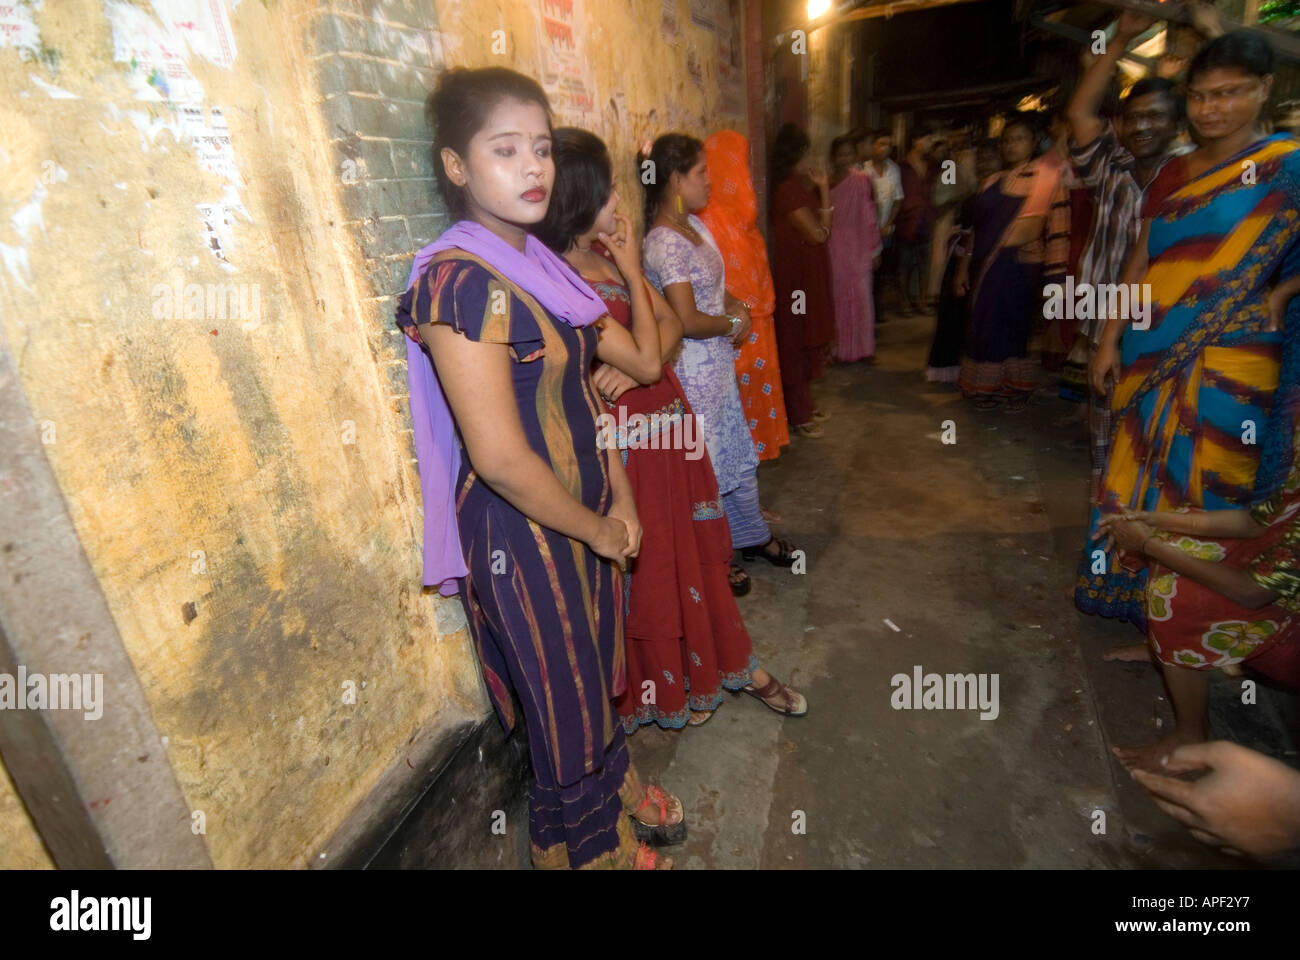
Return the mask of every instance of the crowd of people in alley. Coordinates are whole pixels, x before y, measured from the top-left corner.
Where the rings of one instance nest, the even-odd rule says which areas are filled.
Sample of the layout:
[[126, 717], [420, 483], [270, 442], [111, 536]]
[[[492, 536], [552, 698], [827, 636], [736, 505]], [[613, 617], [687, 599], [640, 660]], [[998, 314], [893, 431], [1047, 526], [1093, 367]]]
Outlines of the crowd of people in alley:
[[[680, 842], [687, 832], [682, 800], [638, 778], [625, 739], [647, 723], [674, 730], [706, 724], [730, 691], [747, 693], [791, 723], [810, 710], [808, 698], [761, 665], [737, 601], [751, 591], [747, 563], [793, 567], [804, 552], [772, 531], [783, 519], [762, 506], [757, 468], [792, 443], [829, 442], [814, 387], [832, 364], [873, 364], [877, 323], [932, 316], [935, 330], [924, 376], [959, 391], [974, 416], [1014, 415], [1047, 398], [1066, 410], [1053, 428], [1089, 436], [1091, 515], [1074, 597], [1079, 610], [1133, 623], [1147, 641], [1115, 656], [1155, 660], [1169, 688], [1178, 724], [1164, 741], [1117, 748], [1117, 755], [1167, 811], [1207, 841], [1262, 856], [1300, 845], [1300, 772], [1229, 742], [1208, 743], [1207, 671], [1250, 669], [1289, 687], [1300, 681], [1300, 299], [1300, 143], [1267, 125], [1275, 56], [1258, 32], [1205, 29], [1205, 45], [1178, 76], [1146, 76], [1115, 97], [1117, 62], [1154, 22], [1128, 12], [1055, 108], [915, 126], [901, 144], [886, 130], [844, 130], [819, 157], [805, 129], [781, 125], [767, 152], [765, 205], [750, 170], [750, 143], [738, 132], [662, 133], [632, 157], [613, 157], [595, 132], [552, 125], [547, 95], [533, 79], [503, 68], [447, 70], [429, 100], [439, 191], [455, 223], [417, 255], [400, 305], [424, 511], [424, 584], [461, 598], [488, 692], [507, 730], [522, 710], [534, 770], [528, 805], [532, 858], [537, 867], [671, 868], [658, 846]], [[620, 198], [614, 171], [635, 164], [640, 197]]]

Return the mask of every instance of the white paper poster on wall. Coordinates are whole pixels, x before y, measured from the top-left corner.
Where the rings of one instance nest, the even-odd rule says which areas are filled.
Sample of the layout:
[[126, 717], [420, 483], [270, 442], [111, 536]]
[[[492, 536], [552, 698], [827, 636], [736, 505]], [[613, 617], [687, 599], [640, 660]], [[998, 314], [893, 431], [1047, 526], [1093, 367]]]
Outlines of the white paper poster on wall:
[[583, 0], [537, 0], [540, 60], [539, 78], [550, 99], [558, 125], [591, 126], [596, 120], [596, 96], [593, 75], [584, 53], [583, 18]]
[[238, 194], [244, 184], [238, 169], [227, 122], [221, 108], [208, 103], [205, 91], [187, 65], [193, 53], [224, 69], [232, 69], [237, 53], [229, 16], [239, 0], [152, 0], [153, 13], [121, 0], [107, 0], [104, 7], [112, 29], [115, 62], [125, 65], [126, 80], [136, 100], [167, 104], [174, 113], [176, 130], [189, 141], [201, 168], [227, 182], [221, 198], [197, 202], [204, 244], [215, 257], [226, 262], [233, 242], [234, 218], [251, 219]]
[[9, 0], [0, 3], [0, 48], [9, 47], [16, 48], [24, 61], [38, 58], [41, 47], [39, 32], [35, 17], [42, 9], [42, 0]]

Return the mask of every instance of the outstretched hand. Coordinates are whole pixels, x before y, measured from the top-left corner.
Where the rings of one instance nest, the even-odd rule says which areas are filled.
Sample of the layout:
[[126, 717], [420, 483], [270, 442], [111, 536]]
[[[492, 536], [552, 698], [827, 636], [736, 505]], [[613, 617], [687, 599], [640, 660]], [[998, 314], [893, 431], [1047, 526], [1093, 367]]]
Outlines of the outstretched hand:
[[1117, 35], [1130, 40], [1149, 29], [1155, 22], [1155, 18], [1130, 10], [1123, 10], [1118, 18], [1116, 30]]
[[1188, 827], [1193, 836], [1201, 842], [1224, 848], [1227, 852], [1262, 857], [1300, 848], [1300, 773], [1272, 758], [1228, 741], [1179, 746], [1168, 757], [1170, 768], [1189, 767], [1208, 771], [1194, 782], [1136, 770], [1131, 774], [1152, 796], [1158, 806], [1176, 820]]

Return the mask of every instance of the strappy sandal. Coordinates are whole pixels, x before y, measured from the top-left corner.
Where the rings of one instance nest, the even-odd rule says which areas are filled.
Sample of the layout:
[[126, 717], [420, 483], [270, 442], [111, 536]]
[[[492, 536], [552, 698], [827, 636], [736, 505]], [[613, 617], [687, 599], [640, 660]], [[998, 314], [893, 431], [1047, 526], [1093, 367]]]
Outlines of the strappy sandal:
[[750, 592], [752, 585], [750, 577], [745, 570], [738, 565], [733, 563], [729, 570], [729, 582], [732, 593], [737, 597], [743, 597]]
[[[759, 546], [742, 548], [742, 560], [749, 561], [764, 559], [776, 566], [788, 568], [793, 566], [797, 559], [793, 555], [798, 548], [786, 540], [778, 540], [773, 536], [765, 543]], [[778, 553], [773, 554], [767, 550], [768, 546], [774, 543], [778, 546]]]
[[661, 863], [659, 853], [644, 842], [641, 842], [635, 852], [632, 870], [672, 870], [674, 861], [670, 858], [663, 858]]
[[810, 438], [818, 439], [824, 437], [824, 431], [819, 423], [813, 422], [812, 423], [797, 425], [794, 429], [801, 435]]
[[[773, 675], [767, 685], [760, 689], [751, 684], [742, 688], [742, 692], [758, 698], [769, 708], [786, 716], [799, 717], [806, 715], [808, 711], [807, 700], [799, 692], [785, 686]], [[779, 697], [782, 705], [778, 706], [771, 702]], [[802, 704], [801, 709], [795, 711], [794, 706]]]
[[[686, 839], [687, 829], [683, 809], [679, 799], [668, 794], [660, 787], [652, 784], [645, 788], [644, 794], [636, 813], [652, 804], [658, 808], [659, 816], [659, 823], [654, 825], [643, 823], [636, 814], [632, 815], [633, 832], [638, 839], [644, 842], [659, 845], [681, 843]], [[682, 819], [674, 824], [666, 824], [669, 807], [682, 810]]]
[[713, 715], [715, 711], [711, 710], [707, 711], [696, 711], [692, 710], [686, 725], [693, 727], [703, 726]]

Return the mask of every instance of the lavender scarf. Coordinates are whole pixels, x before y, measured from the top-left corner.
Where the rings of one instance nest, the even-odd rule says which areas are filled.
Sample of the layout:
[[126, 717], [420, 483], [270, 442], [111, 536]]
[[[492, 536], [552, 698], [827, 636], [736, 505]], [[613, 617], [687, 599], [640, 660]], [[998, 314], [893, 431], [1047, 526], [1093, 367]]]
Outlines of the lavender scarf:
[[[424, 513], [423, 584], [438, 587], [442, 596], [457, 593], [456, 579], [468, 575], [456, 522], [455, 486], [461, 462], [452, 416], [429, 356], [408, 338], [406, 343], [411, 417], [414, 431]], [[433, 255], [454, 248], [478, 257], [519, 288], [533, 297], [550, 313], [574, 327], [589, 326], [607, 312], [604, 304], [565, 262], [530, 234], [523, 254], [476, 221], [459, 221], [417, 253], [407, 282], [408, 291], [420, 279]]]

